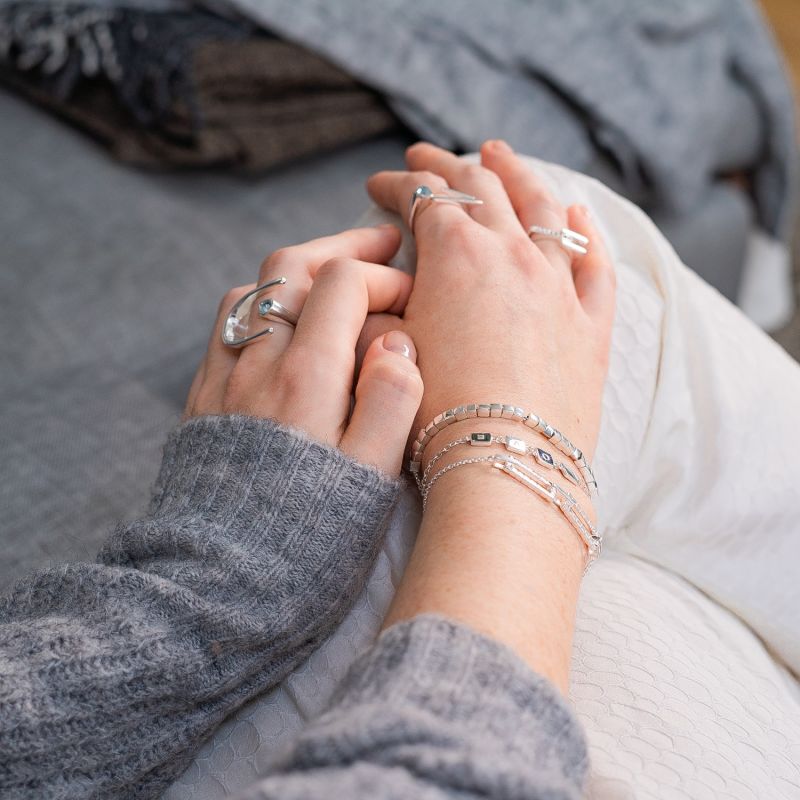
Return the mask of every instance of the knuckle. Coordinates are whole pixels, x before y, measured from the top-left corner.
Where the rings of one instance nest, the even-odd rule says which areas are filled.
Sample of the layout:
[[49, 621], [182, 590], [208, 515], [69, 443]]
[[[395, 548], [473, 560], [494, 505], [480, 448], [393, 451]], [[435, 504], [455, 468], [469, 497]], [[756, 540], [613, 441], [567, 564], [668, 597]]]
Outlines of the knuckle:
[[452, 240], [467, 240], [473, 232], [474, 226], [470, 217], [465, 213], [459, 211], [455, 213], [447, 213], [437, 214], [432, 221], [432, 226], [436, 234]]
[[241, 299], [243, 295], [255, 288], [255, 284], [250, 284], [232, 288], [225, 293], [219, 303], [218, 308], [218, 314], [220, 315], [228, 313], [233, 305]]
[[554, 222], [554, 227], [560, 227], [567, 224], [565, 208], [547, 190], [541, 189], [536, 189], [533, 193], [529, 195], [529, 200], [532, 206], [536, 207], [537, 218], [542, 218], [542, 215], [547, 215], [553, 218]]
[[526, 265], [534, 268], [538, 266], [541, 256], [541, 252], [537, 247], [533, 246], [531, 240], [526, 237], [515, 237], [508, 244], [512, 258], [517, 263]]
[[324, 279], [339, 278], [343, 272], [351, 268], [353, 261], [345, 257], [333, 257], [324, 262], [317, 271], [317, 279], [322, 278]]
[[262, 278], [271, 271], [282, 269], [287, 266], [295, 259], [296, 247], [289, 246], [278, 249], [265, 258], [261, 265], [260, 272]]
[[276, 385], [279, 389], [283, 397], [291, 399], [307, 396], [310, 391], [318, 390], [328, 384], [332, 369], [332, 359], [320, 350], [311, 351], [305, 348], [289, 348], [275, 371]]
[[445, 180], [439, 175], [429, 170], [424, 170], [413, 174], [413, 178], [416, 183], [414, 185], [426, 185], [435, 190], [445, 188], [446, 184]]
[[499, 180], [496, 175], [496, 174], [479, 164], [475, 163], [469, 163], [463, 167], [465, 178], [476, 183], [485, 183]]
[[364, 375], [364, 383], [368, 391], [375, 389], [387, 391], [398, 399], [412, 399], [417, 402], [421, 398], [423, 390], [422, 377], [416, 369], [409, 369], [407, 365], [400, 363], [395, 359], [377, 359], [368, 366], [366, 375]]

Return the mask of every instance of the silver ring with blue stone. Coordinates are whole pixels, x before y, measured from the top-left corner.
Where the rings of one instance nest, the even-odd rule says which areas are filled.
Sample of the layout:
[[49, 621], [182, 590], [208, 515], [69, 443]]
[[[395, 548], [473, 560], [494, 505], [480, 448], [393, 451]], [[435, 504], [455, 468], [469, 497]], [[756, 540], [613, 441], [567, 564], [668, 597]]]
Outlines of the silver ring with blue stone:
[[260, 285], [243, 295], [232, 307], [222, 328], [222, 341], [227, 346], [237, 348], [244, 346], [261, 337], [274, 333], [274, 328], [261, 326], [259, 320], [277, 319], [293, 327], [298, 323], [298, 314], [288, 309], [273, 297], [264, 298], [258, 301], [257, 314], [252, 314], [252, 304], [258, 297], [271, 287], [286, 284], [287, 280], [284, 276]]
[[421, 209], [434, 202], [462, 205], [483, 205], [482, 200], [469, 194], [448, 188], [436, 194], [429, 186], [421, 185], [414, 190], [409, 206], [408, 219], [408, 228], [413, 234], [415, 219]]

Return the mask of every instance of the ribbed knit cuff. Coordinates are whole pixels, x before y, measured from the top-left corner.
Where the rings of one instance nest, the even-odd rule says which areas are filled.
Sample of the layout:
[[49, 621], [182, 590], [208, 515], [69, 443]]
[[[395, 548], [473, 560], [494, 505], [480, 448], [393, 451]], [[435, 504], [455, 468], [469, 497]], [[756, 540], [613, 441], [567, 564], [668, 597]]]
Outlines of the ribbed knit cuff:
[[364, 508], [380, 517], [387, 513], [399, 494], [402, 481], [356, 461], [335, 448], [312, 440], [302, 432], [282, 425], [273, 420], [236, 415], [197, 417], [182, 423], [170, 435], [165, 446], [163, 461], [151, 505], [151, 514], [172, 515], [187, 510], [208, 520], [245, 530], [266, 530], [276, 515], [281, 515], [281, 526], [307, 525], [315, 510], [325, 507], [330, 514], [332, 500], [337, 509]]
[[[266, 600], [275, 604], [295, 595], [308, 616], [318, 612], [319, 605], [339, 593], [334, 606], [351, 601], [379, 550], [386, 521], [404, 482], [358, 462], [339, 451], [272, 420], [240, 416], [207, 416], [191, 419], [177, 427], [168, 438], [148, 517], [119, 529], [107, 542], [99, 557], [104, 564], [137, 565], [174, 578], [178, 568], [183, 576], [196, 573], [207, 585], [201, 591], [213, 593], [219, 577], [202, 569], [225, 562], [229, 585], [268, 581], [272, 589]], [[318, 582], [314, 600], [302, 594], [309, 583]], [[178, 552], [186, 553], [193, 565], [175, 557]]]

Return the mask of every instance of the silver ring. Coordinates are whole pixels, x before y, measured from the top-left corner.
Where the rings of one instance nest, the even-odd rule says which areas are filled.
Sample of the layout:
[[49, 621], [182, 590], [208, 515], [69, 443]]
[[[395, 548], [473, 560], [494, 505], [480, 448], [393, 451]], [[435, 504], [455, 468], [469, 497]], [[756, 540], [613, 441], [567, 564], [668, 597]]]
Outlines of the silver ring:
[[[284, 276], [269, 281], [256, 287], [245, 294], [234, 304], [229, 313], [222, 328], [222, 340], [225, 345], [235, 348], [241, 347], [265, 335], [271, 335], [274, 331], [274, 327], [269, 327], [251, 334], [251, 307], [256, 296], [273, 286], [286, 284], [287, 280]], [[266, 298], [258, 303], [257, 316], [264, 319], [272, 316], [294, 328], [298, 320], [298, 314], [289, 310], [274, 298]]]
[[587, 255], [589, 242], [588, 238], [568, 228], [554, 229], [536, 225], [533, 225], [528, 228], [528, 235], [534, 242], [538, 239], [548, 239], [557, 241], [562, 248], [569, 251], [583, 255]]
[[296, 326], [299, 318], [297, 314], [291, 311], [284, 306], [277, 300], [273, 298], [267, 298], [258, 302], [258, 313], [259, 317], [264, 318], [271, 315], [287, 323], [292, 326]]
[[482, 205], [483, 201], [476, 197], [456, 190], [446, 189], [437, 194], [429, 187], [425, 185], [420, 185], [414, 191], [409, 205], [408, 220], [408, 226], [413, 234], [415, 218], [419, 211], [421, 202], [427, 205], [433, 202], [439, 202], [463, 205]]

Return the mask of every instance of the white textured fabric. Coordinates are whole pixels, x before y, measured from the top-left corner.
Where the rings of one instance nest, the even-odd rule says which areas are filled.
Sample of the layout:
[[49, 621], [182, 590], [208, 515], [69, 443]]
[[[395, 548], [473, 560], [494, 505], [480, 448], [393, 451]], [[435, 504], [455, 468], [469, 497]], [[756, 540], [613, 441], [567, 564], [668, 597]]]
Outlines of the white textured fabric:
[[[800, 584], [796, 558], [800, 548], [800, 502], [795, 486], [800, 437], [800, 367], [728, 302], [684, 267], [645, 214], [591, 178], [530, 159], [533, 165], [565, 203], [581, 202], [591, 208], [606, 236], [617, 265], [619, 290], [610, 369], [595, 469], [602, 492], [598, 505], [607, 551], [587, 576], [581, 592], [570, 695], [587, 730], [593, 767], [589, 796], [598, 800], [637, 798], [800, 798], [800, 690], [783, 663], [800, 672]], [[180, 780], [164, 796], [170, 800], [221, 798], [254, 780], [288, 736], [322, 708], [352, 660], [373, 640], [410, 552], [419, 522], [418, 501], [410, 489], [393, 517], [386, 544], [364, 594], [336, 634], [279, 688], [247, 706], [221, 727]], [[397, 265], [413, 264], [413, 250], [406, 241]], [[372, 210], [367, 221], [379, 222], [386, 216]]]

